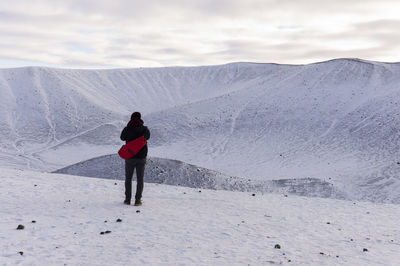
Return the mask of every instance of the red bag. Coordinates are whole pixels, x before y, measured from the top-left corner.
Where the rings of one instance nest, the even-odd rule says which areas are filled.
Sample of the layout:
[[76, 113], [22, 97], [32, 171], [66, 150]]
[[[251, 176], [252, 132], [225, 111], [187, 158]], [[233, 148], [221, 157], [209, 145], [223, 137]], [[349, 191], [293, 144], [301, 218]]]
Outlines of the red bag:
[[129, 159], [136, 155], [146, 144], [146, 141], [143, 135], [140, 137], [135, 139], [122, 146], [118, 152], [119, 156], [123, 159]]

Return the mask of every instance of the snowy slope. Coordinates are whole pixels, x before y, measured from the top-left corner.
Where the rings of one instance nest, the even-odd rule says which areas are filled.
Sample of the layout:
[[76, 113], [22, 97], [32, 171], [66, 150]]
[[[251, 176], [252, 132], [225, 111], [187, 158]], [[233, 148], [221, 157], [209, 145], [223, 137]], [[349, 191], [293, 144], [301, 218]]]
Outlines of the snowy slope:
[[[400, 205], [345, 201], [270, 194], [257, 194], [253, 196], [249, 193], [193, 189], [173, 186], [146, 184], [143, 207], [138, 207], [122, 205], [123, 193], [123, 181], [98, 179], [6, 169], [0, 169], [0, 200], [1, 212], [0, 229], [0, 265], [7, 265], [164, 265], [267, 265], [272, 264], [295, 265], [397, 265], [400, 260], [400, 232], [398, 226], [400, 215]], [[24, 230], [15, 230], [19, 224], [24, 225]], [[273, 248], [279, 243], [280, 249]], [[111, 233], [100, 234], [107, 231]]]
[[130, 113], [136, 109], [145, 113], [145, 122], [151, 128], [150, 155], [179, 160], [217, 171], [227, 175], [260, 180], [297, 179], [313, 178], [327, 180], [350, 199], [362, 199], [383, 202], [400, 202], [400, 195], [396, 192], [400, 189], [399, 136], [400, 64], [390, 64], [350, 59], [340, 59], [315, 64], [294, 66], [288, 65], [237, 63], [220, 66], [181, 68], [110, 70], [71, 70], [40, 68], [29, 68], [0, 70], [0, 162], [1, 166], [34, 169], [53, 170], [98, 156], [113, 153], [120, 147], [119, 134]]
[[[108, 70], [75, 70], [34, 67], [11, 69], [0, 69], [0, 156], [2, 165], [10, 167], [14, 166], [32, 169], [52, 169], [95, 156], [101, 153], [106, 154], [115, 149], [114, 144], [119, 144], [118, 137], [122, 126], [133, 110], [139, 110], [145, 114], [200, 100], [217, 96], [246, 87], [248, 80], [252, 80], [265, 71], [251, 65], [230, 65], [214, 67]], [[87, 150], [87, 154], [72, 158], [68, 155], [82, 149]], [[60, 147], [67, 148], [68, 152], [59, 152]], [[93, 151], [86, 144], [97, 147]], [[61, 158], [54, 163], [54, 157]]]

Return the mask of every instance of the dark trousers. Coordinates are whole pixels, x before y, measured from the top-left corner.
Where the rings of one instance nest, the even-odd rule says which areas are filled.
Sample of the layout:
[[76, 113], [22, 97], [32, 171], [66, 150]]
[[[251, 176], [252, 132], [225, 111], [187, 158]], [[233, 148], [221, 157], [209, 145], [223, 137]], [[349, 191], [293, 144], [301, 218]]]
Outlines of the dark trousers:
[[137, 184], [136, 191], [135, 200], [141, 200], [144, 184], [144, 180], [143, 180], [146, 161], [145, 157], [144, 159], [131, 159], [125, 160], [125, 195], [127, 200], [131, 200], [132, 192], [132, 179], [134, 172], [136, 168]]

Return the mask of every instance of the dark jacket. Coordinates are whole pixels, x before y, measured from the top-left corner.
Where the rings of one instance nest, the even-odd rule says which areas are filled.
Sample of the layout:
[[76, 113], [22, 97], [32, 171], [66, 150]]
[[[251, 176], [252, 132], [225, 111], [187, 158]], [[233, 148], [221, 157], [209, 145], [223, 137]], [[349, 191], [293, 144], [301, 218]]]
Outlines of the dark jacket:
[[[145, 126], [144, 125], [134, 126], [129, 126], [125, 127], [121, 133], [121, 137], [120, 135], [121, 140], [128, 142], [133, 140], [143, 135], [146, 140], [147, 141], [150, 137], [150, 133], [149, 129]], [[141, 159], [146, 158], [148, 152], [147, 143], [135, 156], [130, 159]]]

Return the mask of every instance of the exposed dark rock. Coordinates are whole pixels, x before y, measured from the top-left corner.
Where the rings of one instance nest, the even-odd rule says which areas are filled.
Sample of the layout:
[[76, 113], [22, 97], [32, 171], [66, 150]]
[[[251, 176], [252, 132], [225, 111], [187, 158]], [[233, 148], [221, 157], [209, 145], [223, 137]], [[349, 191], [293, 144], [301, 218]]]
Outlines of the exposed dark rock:
[[118, 222], [122, 222], [122, 219], [119, 218], [115, 221]]
[[281, 246], [278, 244], [277, 244], [273, 247], [276, 249], [281, 249]]
[[22, 224], [18, 225], [17, 230], [23, 230], [25, 228], [24, 225], [20, 225]]

